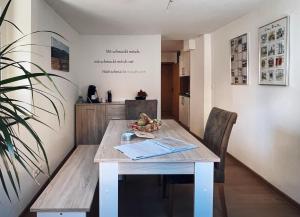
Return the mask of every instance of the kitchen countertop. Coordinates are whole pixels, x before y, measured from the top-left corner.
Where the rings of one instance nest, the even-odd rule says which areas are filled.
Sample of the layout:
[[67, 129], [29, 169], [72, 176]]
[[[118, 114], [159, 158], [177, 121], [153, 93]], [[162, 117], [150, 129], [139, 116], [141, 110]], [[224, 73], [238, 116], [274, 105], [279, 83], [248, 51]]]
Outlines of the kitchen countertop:
[[178, 95], [186, 97], [190, 97], [190, 94], [182, 93], [181, 93]]

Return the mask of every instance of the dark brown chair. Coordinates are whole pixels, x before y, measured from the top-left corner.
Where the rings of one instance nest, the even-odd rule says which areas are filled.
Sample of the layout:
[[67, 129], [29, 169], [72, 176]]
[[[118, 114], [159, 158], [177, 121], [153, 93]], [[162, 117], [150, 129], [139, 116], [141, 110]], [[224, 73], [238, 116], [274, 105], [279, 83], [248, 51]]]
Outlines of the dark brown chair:
[[158, 104], [157, 100], [125, 100], [125, 109], [126, 119], [129, 120], [135, 120], [139, 119], [140, 112], [141, 113], [146, 113], [150, 118], [155, 119], [157, 118], [157, 104]]
[[[233, 126], [236, 122], [237, 118], [237, 113], [226, 111], [215, 107], [211, 110], [205, 129], [204, 138], [200, 141], [219, 157], [220, 157], [220, 162], [214, 164], [214, 182], [218, 184], [218, 192], [222, 208], [223, 214], [227, 217], [227, 210], [225, 201], [224, 186], [225, 176], [224, 172], [225, 168], [225, 160], [227, 149], [228, 143]], [[164, 176], [163, 185], [164, 196], [168, 185], [169, 195], [169, 216], [173, 216], [173, 184], [185, 184], [194, 182], [194, 175], [172, 175], [168, 176]]]

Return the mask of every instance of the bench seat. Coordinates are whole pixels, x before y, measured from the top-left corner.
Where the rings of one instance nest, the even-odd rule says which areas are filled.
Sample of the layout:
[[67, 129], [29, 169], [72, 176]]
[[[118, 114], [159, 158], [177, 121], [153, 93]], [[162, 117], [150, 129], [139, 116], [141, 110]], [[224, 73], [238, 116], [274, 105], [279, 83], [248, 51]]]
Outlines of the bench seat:
[[96, 188], [99, 175], [98, 165], [93, 162], [98, 146], [99, 145], [79, 145], [64, 165], [31, 207], [31, 212], [37, 212], [39, 216], [43, 217], [44, 216], [50, 217], [59, 216], [79, 216], [86, 216], [85, 213], [90, 211], [91, 206]]

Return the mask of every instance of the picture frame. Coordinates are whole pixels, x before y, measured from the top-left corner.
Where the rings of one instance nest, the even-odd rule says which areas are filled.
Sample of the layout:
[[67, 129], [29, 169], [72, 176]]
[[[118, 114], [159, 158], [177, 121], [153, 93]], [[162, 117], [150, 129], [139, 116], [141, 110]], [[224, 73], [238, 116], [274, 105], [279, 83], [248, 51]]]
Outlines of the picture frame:
[[289, 42], [290, 20], [288, 15], [284, 17], [270, 23], [259, 28], [258, 32], [259, 44], [259, 85], [268, 85], [287, 86], [289, 83], [289, 54], [290, 46]]
[[69, 46], [65, 44], [60, 40], [52, 36], [51, 39], [51, 69], [54, 70], [66, 72], [69, 72], [70, 70], [70, 50]]
[[248, 37], [248, 33], [246, 33], [241, 35], [230, 40], [230, 48], [231, 52], [230, 61], [231, 84], [232, 85], [248, 85], [249, 75], [248, 70], [249, 72], [249, 54]]

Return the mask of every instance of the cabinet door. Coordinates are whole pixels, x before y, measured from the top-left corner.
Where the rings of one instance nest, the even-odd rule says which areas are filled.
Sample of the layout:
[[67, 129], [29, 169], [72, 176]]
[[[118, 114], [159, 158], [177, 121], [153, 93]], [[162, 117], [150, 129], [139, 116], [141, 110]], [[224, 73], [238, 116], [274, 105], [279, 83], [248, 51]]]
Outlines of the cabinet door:
[[182, 124], [184, 121], [184, 98], [183, 96], [179, 96], [179, 120]]
[[183, 53], [182, 51], [179, 57], [179, 74], [180, 78], [182, 76], [184, 76], [183, 71], [184, 67], [183, 60]]
[[76, 106], [76, 143], [77, 145], [82, 144], [100, 144], [103, 134], [104, 129], [105, 111], [105, 107], [101, 105], [78, 105], [80, 106]]
[[190, 125], [190, 99], [189, 97], [185, 97], [185, 107], [186, 121], [186, 125], [189, 129]]
[[180, 96], [180, 100], [179, 115], [179, 120], [184, 126], [189, 127], [189, 99], [188, 97]]
[[107, 104], [106, 107], [106, 118], [105, 125], [104, 129], [106, 129], [108, 125], [110, 120], [125, 120], [125, 106], [124, 104], [116, 105], [111, 105]]
[[189, 76], [190, 74], [190, 52], [188, 51], [184, 52], [183, 53], [183, 67], [182, 71], [183, 69], [182, 75], [185, 76]]

